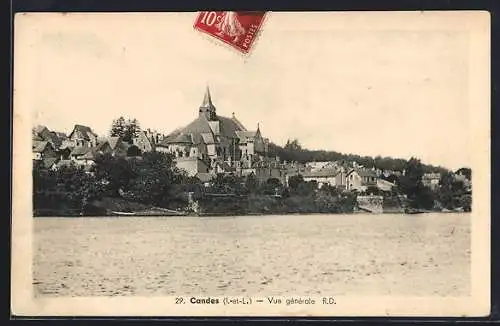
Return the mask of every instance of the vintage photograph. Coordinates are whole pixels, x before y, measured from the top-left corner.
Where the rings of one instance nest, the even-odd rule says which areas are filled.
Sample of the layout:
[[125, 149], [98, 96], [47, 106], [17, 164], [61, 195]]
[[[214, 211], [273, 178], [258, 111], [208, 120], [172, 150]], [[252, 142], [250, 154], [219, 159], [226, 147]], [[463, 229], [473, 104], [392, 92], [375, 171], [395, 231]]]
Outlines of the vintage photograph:
[[[136, 313], [133, 299], [167, 300], [162, 310], [167, 316], [176, 310], [216, 309], [204, 314], [231, 314], [230, 297], [243, 298], [236, 308], [249, 313], [297, 308], [296, 314], [339, 314], [351, 299], [384, 297], [386, 301], [372, 301], [371, 312], [465, 315], [489, 311], [489, 14], [482, 12], [188, 12], [184, 13], [22, 13], [15, 16], [14, 122], [13, 299], [32, 298], [27, 313], [44, 314], [54, 307], [79, 314], [72, 300], [87, 299], [94, 303], [81, 311], [104, 311], [99, 299], [125, 299]], [[405, 297], [423, 301], [438, 300], [441, 304], [403, 307]]]

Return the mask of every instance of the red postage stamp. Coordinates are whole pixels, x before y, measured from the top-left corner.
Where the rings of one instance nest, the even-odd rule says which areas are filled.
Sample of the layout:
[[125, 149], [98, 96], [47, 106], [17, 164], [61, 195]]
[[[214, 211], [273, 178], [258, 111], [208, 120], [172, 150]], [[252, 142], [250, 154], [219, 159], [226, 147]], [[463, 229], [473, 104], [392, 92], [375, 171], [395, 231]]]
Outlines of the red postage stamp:
[[254, 11], [201, 11], [195, 21], [194, 28], [200, 31], [208, 34], [230, 45], [245, 54], [249, 52], [253, 45], [260, 30], [266, 13]]

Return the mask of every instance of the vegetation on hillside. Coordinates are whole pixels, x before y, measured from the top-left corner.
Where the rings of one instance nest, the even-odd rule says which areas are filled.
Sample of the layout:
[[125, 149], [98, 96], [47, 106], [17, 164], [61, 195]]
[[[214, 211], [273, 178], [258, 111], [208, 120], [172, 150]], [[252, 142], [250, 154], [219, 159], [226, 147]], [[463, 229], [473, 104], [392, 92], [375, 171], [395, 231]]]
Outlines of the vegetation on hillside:
[[[371, 168], [374, 167], [382, 170], [403, 171], [406, 164], [407, 160], [399, 158], [385, 157], [378, 156], [374, 157], [368, 156], [363, 156], [352, 154], [345, 154], [334, 151], [316, 150], [303, 149], [298, 139], [288, 140], [284, 147], [271, 143], [269, 145], [269, 155], [273, 157], [278, 156], [282, 161], [293, 162], [297, 162], [302, 163], [316, 161], [335, 161], [354, 162], [367, 168]], [[422, 164], [423, 171], [426, 173], [430, 172], [441, 173], [447, 172], [447, 169], [442, 167], [430, 165]]]

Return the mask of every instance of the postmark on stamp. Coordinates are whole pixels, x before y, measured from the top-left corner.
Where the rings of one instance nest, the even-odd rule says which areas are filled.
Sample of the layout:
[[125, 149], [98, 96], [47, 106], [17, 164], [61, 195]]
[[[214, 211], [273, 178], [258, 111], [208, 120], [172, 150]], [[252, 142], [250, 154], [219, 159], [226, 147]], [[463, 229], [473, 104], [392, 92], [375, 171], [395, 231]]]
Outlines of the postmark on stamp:
[[233, 47], [239, 51], [245, 54], [249, 53], [255, 42], [257, 36], [262, 26], [266, 12], [260, 11], [201, 11], [197, 17], [193, 26], [197, 30], [210, 35], [223, 42]]

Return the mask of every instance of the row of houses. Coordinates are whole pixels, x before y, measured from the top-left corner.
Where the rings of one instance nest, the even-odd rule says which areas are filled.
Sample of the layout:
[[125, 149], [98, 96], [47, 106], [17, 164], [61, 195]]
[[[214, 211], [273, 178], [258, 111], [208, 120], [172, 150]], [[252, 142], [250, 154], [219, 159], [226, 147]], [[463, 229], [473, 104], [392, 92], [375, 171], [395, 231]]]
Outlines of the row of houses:
[[[348, 190], [355, 190], [362, 191], [372, 186], [388, 191], [394, 185], [380, 178], [376, 171], [365, 169], [353, 163], [348, 167], [337, 162], [313, 162], [305, 164], [300, 164], [293, 162], [281, 162], [278, 157], [270, 158], [247, 150], [248, 156], [244, 155], [235, 161], [231, 161], [231, 155], [225, 161], [223, 157], [217, 157], [208, 164], [196, 156], [188, 155], [176, 157], [177, 166], [185, 170], [191, 175], [199, 178], [202, 182], [207, 183], [218, 173], [229, 173], [243, 176], [254, 175], [259, 181], [264, 182], [271, 178], [280, 180], [281, 184], [288, 184], [289, 177], [301, 174], [305, 181], [316, 181], [319, 187], [326, 184]], [[33, 127], [33, 160], [38, 161], [45, 167], [56, 170], [63, 166], [74, 164], [82, 166], [88, 170], [95, 162], [97, 155], [108, 153], [115, 156], [126, 157], [136, 157], [145, 152], [158, 150], [163, 151], [171, 142], [169, 138], [150, 130], [142, 131], [135, 136], [130, 144], [117, 137], [100, 138], [90, 127], [82, 125], [75, 125], [72, 131], [68, 134], [52, 131], [44, 126]]]
[[155, 131], [148, 130], [139, 132], [130, 143], [124, 141], [119, 137], [99, 137], [90, 127], [82, 125], [75, 125], [72, 131], [68, 134], [49, 130], [46, 126], [37, 126], [32, 129], [32, 159], [46, 168], [57, 169], [65, 165], [75, 164], [87, 168], [94, 164], [96, 159], [99, 154], [110, 154], [114, 156], [125, 157], [136, 157], [146, 152], [154, 151], [157, 144], [163, 140], [163, 136]]
[[[236, 161], [231, 155], [213, 155], [210, 160], [205, 160], [197, 154], [193, 155], [176, 155], [176, 162], [178, 167], [185, 170], [189, 175], [199, 178], [202, 182], [207, 183], [216, 175], [222, 173], [244, 176], [252, 175], [262, 182], [272, 179], [278, 179], [282, 184], [287, 185], [291, 177], [301, 175], [305, 182], [314, 181], [320, 187], [327, 185], [339, 188], [344, 190], [365, 192], [372, 186], [384, 191], [390, 191], [395, 184], [389, 176], [401, 177], [406, 171], [395, 171], [365, 168], [355, 162], [336, 161], [299, 163], [295, 162], [281, 162], [279, 157], [268, 157], [247, 146], [255, 140], [250, 137], [245, 144], [245, 155], [240, 155]], [[120, 137], [99, 137], [90, 127], [76, 124], [70, 134], [50, 130], [44, 126], [33, 127], [33, 139], [32, 146], [33, 160], [41, 163], [44, 167], [56, 170], [63, 166], [73, 164], [80, 165], [89, 170], [94, 163], [98, 155], [108, 153], [114, 156], [125, 157], [137, 157], [146, 152], [155, 151], [170, 152], [167, 148], [179, 140], [172, 141], [172, 136], [165, 136], [155, 131], [147, 130], [139, 132], [130, 142], [124, 142]], [[441, 177], [440, 173], [425, 173], [422, 179], [423, 185], [434, 189], [438, 187]], [[459, 170], [455, 175], [457, 180], [463, 181], [465, 186], [471, 188], [470, 176]]]

